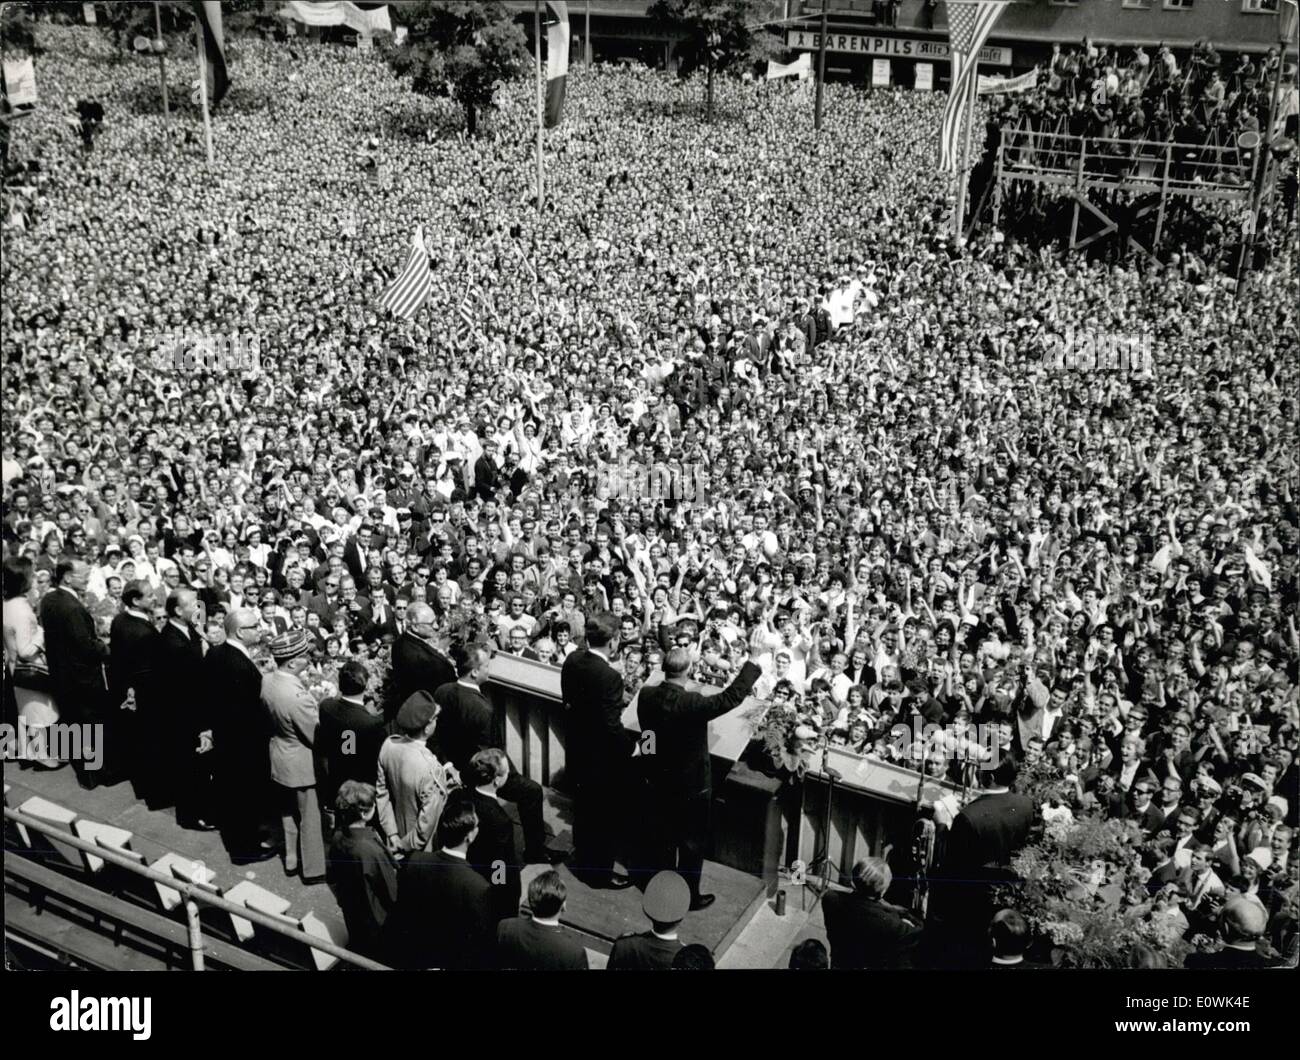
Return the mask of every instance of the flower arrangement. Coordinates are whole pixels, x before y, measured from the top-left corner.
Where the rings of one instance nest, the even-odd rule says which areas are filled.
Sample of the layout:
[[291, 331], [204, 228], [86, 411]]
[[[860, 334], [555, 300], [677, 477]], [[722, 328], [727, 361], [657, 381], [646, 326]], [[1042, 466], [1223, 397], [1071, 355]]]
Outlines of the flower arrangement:
[[1179, 966], [1192, 947], [1181, 939], [1187, 923], [1176, 905], [1162, 898], [1152, 899], [1146, 886], [1151, 874], [1142, 862], [1143, 833], [1136, 822], [1074, 815], [1069, 806], [1070, 801], [1046, 765], [1028, 767], [1017, 787], [1044, 809], [1045, 828], [1013, 859], [1012, 865], [1021, 882], [1001, 888], [998, 900], [1019, 910], [1049, 948], [1051, 962], [1061, 968], [1129, 968], [1132, 950], [1140, 942], [1164, 954], [1171, 966]]
[[768, 703], [760, 703], [745, 714], [744, 718], [750, 725], [753, 742], [759, 745], [763, 754], [776, 768], [800, 777], [809, 766], [812, 756], [817, 750], [826, 746], [828, 727], [821, 712], [804, 710], [798, 700], [778, 700]]

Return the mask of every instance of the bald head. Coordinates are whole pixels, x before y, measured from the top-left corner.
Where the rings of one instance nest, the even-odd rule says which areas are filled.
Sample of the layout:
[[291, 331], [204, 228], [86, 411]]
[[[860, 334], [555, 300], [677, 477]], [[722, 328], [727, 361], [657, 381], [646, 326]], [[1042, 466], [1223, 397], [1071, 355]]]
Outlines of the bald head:
[[1263, 935], [1267, 926], [1267, 913], [1257, 903], [1241, 898], [1234, 898], [1225, 903], [1219, 917], [1220, 928], [1225, 942], [1248, 942], [1257, 939]]
[[244, 644], [255, 644], [258, 639], [258, 632], [260, 628], [260, 617], [257, 612], [250, 608], [239, 608], [227, 613], [224, 623], [227, 640], [236, 640]]
[[427, 637], [432, 633], [432, 629], [423, 627], [433, 627], [435, 623], [435, 613], [429, 604], [417, 602], [411, 604], [408, 608], [406, 617], [407, 625], [413, 627], [422, 627], [418, 632]]

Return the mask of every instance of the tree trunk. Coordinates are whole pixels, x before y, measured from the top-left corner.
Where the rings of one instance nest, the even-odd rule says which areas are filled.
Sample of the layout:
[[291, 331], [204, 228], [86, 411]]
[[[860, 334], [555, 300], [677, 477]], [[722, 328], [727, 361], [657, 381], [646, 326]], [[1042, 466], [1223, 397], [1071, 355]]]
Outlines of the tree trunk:
[[706, 123], [712, 124], [714, 112], [714, 67], [711, 59], [708, 66], [706, 97]]
[[468, 102], [464, 103], [466, 114], [467, 130], [468, 136], [472, 138], [477, 136], [478, 120], [478, 116], [477, 109], [473, 103]]

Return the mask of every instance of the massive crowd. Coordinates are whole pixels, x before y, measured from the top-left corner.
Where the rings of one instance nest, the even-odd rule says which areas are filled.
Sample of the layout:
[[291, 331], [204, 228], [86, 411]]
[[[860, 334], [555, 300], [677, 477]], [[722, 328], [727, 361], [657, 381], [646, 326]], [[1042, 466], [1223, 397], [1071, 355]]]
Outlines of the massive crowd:
[[[238, 41], [232, 93], [214, 119], [217, 166], [207, 169], [196, 115], [184, 105], [163, 130], [152, 62], [115, 61], [94, 31], [42, 27], [41, 108], [15, 129], [5, 198], [3, 534], [11, 569], [5, 584], [5, 648], [20, 711], [37, 728], [59, 716], [40, 668], [59, 681], [56, 644], [40, 650], [45, 596], [72, 589], [107, 634], [124, 606], [158, 626], [189, 625], [213, 647], [237, 635], [267, 667], [289, 659], [312, 695], [382, 699], [392, 642], [409, 629], [444, 651], [473, 642], [558, 664], [597, 611], [616, 615], [629, 696], [676, 644], [699, 647], [698, 678], [725, 683], [759, 643], [764, 673], [755, 691], [789, 719], [788, 740], [825, 739], [866, 754], [897, 755], [886, 734], [916, 714], [957, 734], [976, 722], [1002, 726], [1007, 756], [1057, 762], [1074, 813], [1134, 817], [1148, 830], [1153, 876], [1202, 912], [1234, 890], [1282, 933], [1295, 918], [1298, 712], [1295, 269], [1290, 245], [1236, 296], [1186, 247], [1164, 266], [1091, 262], [989, 236], [957, 252], [946, 238], [951, 187], [934, 163], [939, 97], [828, 85], [826, 130], [814, 137], [807, 86], [719, 81], [719, 121], [700, 121], [698, 86], [643, 69], [574, 69], [565, 124], [547, 133], [547, 205], [534, 206], [531, 86], [506, 85], [482, 139], [466, 140], [453, 103], [415, 98], [372, 53]], [[422, 222], [435, 274], [431, 299], [410, 326], [384, 318], [375, 305]], [[1052, 351], [1084, 338], [1143, 342], [1153, 357], [1140, 372], [1063, 367]], [[176, 367], [175, 343], [202, 339], [256, 347], [257, 369]], [[60, 101], [100, 99], [106, 120], [86, 151]], [[822, 303], [851, 280], [863, 290], [854, 319], [835, 328]], [[374, 794], [349, 788], [338, 823], [368, 821]], [[105, 649], [114, 714], [135, 706]], [[371, 149], [383, 163], [386, 188], [367, 181], [357, 157]], [[282, 646], [273, 663], [241, 629], [245, 621]]]

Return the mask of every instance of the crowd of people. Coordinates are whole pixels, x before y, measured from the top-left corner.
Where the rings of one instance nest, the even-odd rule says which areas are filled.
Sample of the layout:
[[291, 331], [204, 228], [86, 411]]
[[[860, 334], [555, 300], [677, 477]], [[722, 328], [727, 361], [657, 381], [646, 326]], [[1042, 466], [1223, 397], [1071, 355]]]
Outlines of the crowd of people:
[[1214, 138], [1220, 146], [1231, 146], [1245, 132], [1262, 133], [1267, 123], [1273, 85], [1283, 65], [1276, 47], [1259, 60], [1244, 52], [1223, 60], [1209, 41], [1199, 41], [1181, 62], [1171, 47], [1161, 44], [1153, 58], [1141, 45], [1131, 49], [1094, 44], [1086, 38], [1079, 47], [1054, 45], [1050, 62], [1039, 71], [1038, 84], [1028, 92], [1008, 97], [1001, 109], [1012, 122], [1025, 115], [1045, 131], [1061, 130], [1069, 135], [1202, 145]]
[[[1162, 264], [1092, 262], [990, 236], [958, 250], [947, 240], [952, 186], [934, 165], [940, 97], [826, 85], [826, 129], [814, 136], [807, 86], [718, 81], [719, 121], [700, 122], [699, 85], [640, 68], [573, 69], [564, 124], [546, 133], [546, 205], [535, 208], [530, 85], [502, 85], [483, 137], [466, 139], [453, 101], [417, 98], [372, 52], [278, 42], [232, 41], [232, 90], [213, 120], [217, 165], [206, 167], [196, 114], [183, 106], [163, 125], [153, 63], [118, 61], [95, 30], [42, 26], [41, 108], [14, 131], [4, 213], [4, 631], [11, 686], [41, 767], [40, 730], [58, 720], [102, 722], [115, 737], [100, 777], [75, 765], [87, 786], [127, 777], [192, 828], [220, 827], [241, 862], [284, 853], [286, 870], [321, 878], [333, 843], [370, 843], [363, 898], [373, 912], [391, 856], [453, 856], [478, 836], [463, 794], [515, 781], [535, 860], [549, 860], [536, 806], [508, 763], [440, 743], [436, 721], [473, 713], [440, 689], [474, 686], [491, 651], [562, 665], [600, 616], [629, 699], [674, 648], [693, 649], [697, 680], [729, 684], [749, 660], [786, 746], [832, 742], [862, 754], [899, 757], [888, 733], [919, 716], [946, 736], [903, 757], [959, 778], [949, 749], [974, 725], [996, 726], [1007, 759], [1057, 764], [1074, 812], [1141, 820], [1155, 877], [1193, 909], [1257, 907], [1270, 932], [1295, 924], [1298, 825], [1296, 281], [1291, 244], [1235, 295], [1186, 249]], [[385, 318], [375, 305], [420, 222], [428, 234], [434, 290], [411, 325]], [[1051, 351], [1082, 335], [1146, 341], [1153, 360], [1142, 371], [1062, 370]], [[378, 775], [340, 775], [311, 744], [320, 730], [369, 719]], [[255, 348], [254, 366], [174, 363], [178, 341]], [[87, 151], [59, 101], [99, 99], [105, 119]], [[861, 290], [852, 319], [836, 326], [824, 303], [852, 281]], [[387, 188], [368, 182], [357, 155], [378, 148]]]

